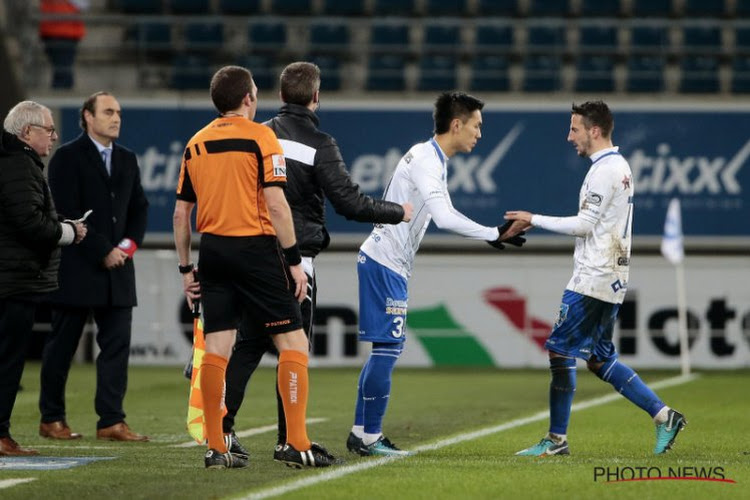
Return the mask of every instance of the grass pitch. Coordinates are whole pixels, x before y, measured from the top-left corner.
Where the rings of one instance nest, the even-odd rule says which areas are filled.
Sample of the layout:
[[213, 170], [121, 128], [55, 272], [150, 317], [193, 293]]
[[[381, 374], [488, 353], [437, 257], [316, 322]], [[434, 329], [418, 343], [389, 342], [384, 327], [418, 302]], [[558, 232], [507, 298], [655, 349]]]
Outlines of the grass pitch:
[[[254, 376], [237, 423], [237, 432], [262, 429], [241, 440], [251, 451], [251, 467], [242, 470], [208, 471], [203, 468], [203, 447], [178, 447], [191, 440], [184, 429], [188, 386], [178, 367], [133, 367], [130, 371], [129, 389], [126, 401], [127, 421], [135, 431], [151, 435], [151, 443], [113, 443], [96, 440], [93, 404], [95, 373], [92, 365], [74, 365], [68, 383], [68, 422], [84, 439], [71, 442], [49, 441], [38, 436], [38, 364], [27, 365], [12, 421], [12, 434], [17, 441], [54, 457], [115, 457], [65, 470], [7, 470], [0, 458], [0, 499], [42, 498], [99, 499], [156, 499], [267, 498], [275, 493], [284, 498], [350, 499], [535, 498], [746, 498], [750, 474], [750, 398], [747, 394], [750, 371], [707, 372], [687, 383], [657, 390], [664, 401], [685, 413], [689, 423], [673, 450], [664, 456], [653, 457], [654, 427], [647, 415], [622, 398], [572, 413], [569, 435], [572, 456], [537, 459], [513, 456], [514, 452], [533, 444], [545, 434], [548, 421], [537, 414], [547, 411], [548, 372], [542, 371], [395, 369], [393, 392], [384, 431], [400, 448], [422, 450], [415, 456], [396, 460], [361, 458], [346, 453], [345, 442], [351, 423], [358, 371], [350, 369], [312, 369], [308, 417], [325, 420], [308, 426], [310, 437], [347, 459], [346, 465], [322, 470], [293, 470], [272, 461], [275, 432], [261, 430], [275, 423], [274, 370], [261, 368]], [[581, 370], [576, 404], [613, 393], [610, 386]], [[707, 476], [735, 481], [669, 480], [606, 482], [638, 473], [639, 468], [654, 476]], [[675, 376], [674, 372], [643, 371], [640, 375], [649, 383]], [[490, 428], [500, 430], [470, 440], [468, 434]], [[30, 482], [2, 488], [12, 480], [34, 478]], [[536, 421], [522, 425], [520, 419], [537, 415]]]

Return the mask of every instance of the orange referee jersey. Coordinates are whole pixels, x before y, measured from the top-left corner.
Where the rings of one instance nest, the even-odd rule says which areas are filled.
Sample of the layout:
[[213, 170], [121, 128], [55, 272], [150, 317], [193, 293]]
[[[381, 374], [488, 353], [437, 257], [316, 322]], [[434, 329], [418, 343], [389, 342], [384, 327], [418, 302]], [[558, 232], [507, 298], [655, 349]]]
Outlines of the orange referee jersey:
[[197, 231], [223, 236], [244, 236], [275, 235], [262, 189], [271, 186], [286, 186], [286, 169], [282, 149], [273, 131], [268, 127], [242, 117], [219, 117], [194, 135], [186, 146], [177, 187], [177, 199], [197, 203]]

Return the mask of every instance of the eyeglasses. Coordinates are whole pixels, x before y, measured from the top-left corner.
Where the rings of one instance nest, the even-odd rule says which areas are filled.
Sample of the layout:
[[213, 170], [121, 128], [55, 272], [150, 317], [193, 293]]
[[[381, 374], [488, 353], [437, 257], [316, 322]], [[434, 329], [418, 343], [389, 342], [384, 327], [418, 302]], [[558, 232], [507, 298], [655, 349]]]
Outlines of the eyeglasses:
[[40, 128], [46, 131], [49, 137], [52, 137], [56, 132], [56, 128], [53, 126], [46, 126], [39, 124], [29, 124], [29, 126], [36, 127]]

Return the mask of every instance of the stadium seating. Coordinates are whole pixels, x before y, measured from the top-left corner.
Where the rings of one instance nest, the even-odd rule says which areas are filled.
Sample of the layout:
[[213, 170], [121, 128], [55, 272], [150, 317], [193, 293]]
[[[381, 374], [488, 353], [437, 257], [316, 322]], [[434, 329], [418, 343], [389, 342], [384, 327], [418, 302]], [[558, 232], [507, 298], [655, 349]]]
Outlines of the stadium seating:
[[684, 0], [683, 14], [686, 16], [690, 16], [699, 18], [706, 17], [723, 17], [726, 13], [726, 9], [725, 0]]
[[268, 91], [275, 88], [278, 80], [278, 73], [274, 67], [274, 62], [272, 56], [265, 54], [247, 54], [240, 57], [235, 63], [252, 71], [253, 79], [259, 91]]
[[204, 90], [208, 89], [214, 70], [206, 57], [193, 54], [179, 54], [174, 57], [172, 68], [171, 88], [178, 90]]
[[493, 16], [518, 16], [520, 12], [518, 7], [519, 3], [515, 0], [478, 0], [476, 14], [478, 18]]
[[405, 52], [409, 51], [410, 44], [409, 31], [409, 25], [401, 22], [391, 23], [374, 23], [371, 28], [370, 45], [370, 49], [374, 52]]
[[523, 63], [524, 77], [522, 89], [528, 92], [549, 92], [561, 90], [561, 79], [560, 75], [562, 66], [562, 61], [559, 56], [551, 55], [532, 55], [525, 58]]
[[423, 51], [430, 53], [448, 53], [457, 51], [462, 47], [460, 35], [460, 27], [456, 24], [438, 23], [440, 24], [428, 24], [424, 29], [424, 36], [422, 46]]
[[627, 63], [626, 91], [635, 93], [654, 92], [659, 92], [663, 91], [665, 86], [664, 77], [665, 62], [663, 57], [658, 56], [640, 55], [630, 56]]
[[323, 15], [338, 16], [361, 16], [366, 14], [365, 7], [365, 0], [325, 0], [323, 10]]
[[632, 0], [631, 12], [634, 17], [641, 17], [645, 18], [658, 17], [670, 17], [674, 14], [672, 0]]
[[404, 55], [398, 54], [373, 54], [369, 57], [368, 66], [368, 73], [365, 86], [366, 90], [379, 91], [402, 91], [406, 89], [405, 76], [406, 59]]
[[740, 54], [745, 55], [750, 54], [750, 25], [735, 28], [735, 42], [734, 51], [736, 54]]
[[220, 13], [230, 15], [248, 15], [260, 13], [261, 0], [220, 0], [219, 7]]
[[448, 16], [459, 17], [467, 14], [467, 0], [426, 0], [426, 8], [425, 15], [429, 17], [436, 16]]
[[583, 56], [577, 61], [576, 70], [575, 90], [579, 92], [610, 92], [614, 91], [614, 64], [612, 59], [608, 56], [594, 55], [596, 56]]
[[162, 0], [118, 0], [119, 7], [122, 12], [128, 14], [161, 14], [163, 11], [163, 5]]
[[750, 17], [750, 0], [735, 0], [734, 15], [738, 18], [746, 18]]
[[221, 49], [224, 41], [224, 25], [219, 22], [197, 22], [186, 24], [184, 30], [185, 49], [197, 51], [215, 51]]
[[328, 91], [335, 91], [340, 90], [342, 86], [341, 65], [341, 61], [338, 57], [331, 55], [312, 54], [305, 58], [306, 59], [318, 65], [321, 71], [321, 90]]
[[337, 22], [318, 22], [310, 26], [309, 37], [310, 50], [317, 54], [343, 54], [349, 50], [350, 35], [348, 24]]
[[285, 24], [279, 21], [275, 22], [251, 21], [248, 27], [248, 38], [251, 51], [258, 51], [277, 52], [286, 46], [287, 38], [287, 32]]
[[745, 94], [750, 93], [750, 56], [744, 55], [746, 56], [736, 56], [732, 61], [732, 68], [731, 91], [734, 93], [740, 93]]
[[667, 24], [646, 24], [633, 26], [630, 33], [630, 52], [637, 54], [664, 54], [669, 50], [670, 44], [667, 30], [668, 30]]
[[373, 11], [375, 15], [382, 16], [408, 16], [416, 14], [415, 0], [374, 0], [374, 4]]
[[618, 25], [598, 22], [593, 24], [582, 25], [579, 32], [579, 50], [586, 53], [598, 53], [596, 54], [608, 53], [613, 54], [617, 52], [618, 46]]
[[171, 51], [173, 47], [173, 43], [171, 26], [165, 22], [150, 22], [139, 22], [131, 26], [126, 30], [125, 37], [126, 45], [133, 46], [138, 52], [148, 52], [153, 53], [165, 51]]
[[210, 12], [210, 0], [170, 0], [169, 4], [172, 13], [177, 14], [188, 14], [192, 15], [207, 14]]
[[528, 36], [527, 43], [527, 50], [531, 52], [548, 54], [549, 53], [563, 53], [566, 49], [566, 31], [564, 25], [557, 22], [552, 23], [534, 24], [530, 23], [527, 32]]
[[456, 88], [457, 78], [457, 62], [455, 58], [449, 55], [433, 54], [422, 56], [419, 62], [419, 76], [417, 89], [423, 91], [449, 90]]
[[683, 53], [690, 54], [716, 54], [720, 51], [722, 46], [721, 31], [717, 25], [702, 25], [685, 26], [683, 30]]
[[619, 17], [622, 13], [622, 6], [620, 0], [582, 0], [580, 12], [580, 15], [584, 17], [595, 17], [599, 16], [604, 17]]
[[475, 52], [479, 54], [488, 53], [492, 54], [507, 53], [513, 50], [514, 46], [514, 29], [512, 24], [502, 24], [496, 21], [485, 24], [479, 24], [476, 29]]
[[570, 14], [570, 4], [569, 0], [530, 0], [527, 13], [531, 17], [563, 17]]
[[273, 14], [291, 16], [302, 16], [312, 14], [312, 0], [272, 0], [271, 5], [271, 10]]
[[509, 65], [509, 61], [506, 56], [492, 55], [479, 55], [474, 58], [471, 63], [471, 78], [469, 86], [471, 90], [490, 92], [500, 92], [510, 90]]
[[685, 56], [680, 64], [681, 73], [680, 88], [680, 92], [689, 93], [715, 93], [719, 91], [718, 62], [717, 58], [709, 56]]

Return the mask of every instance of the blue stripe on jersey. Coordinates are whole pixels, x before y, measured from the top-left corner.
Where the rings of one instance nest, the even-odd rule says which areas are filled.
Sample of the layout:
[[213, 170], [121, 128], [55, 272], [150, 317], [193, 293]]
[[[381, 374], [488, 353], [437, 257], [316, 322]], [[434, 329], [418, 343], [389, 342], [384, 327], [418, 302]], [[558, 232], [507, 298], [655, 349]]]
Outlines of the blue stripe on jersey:
[[602, 159], [608, 156], [615, 155], [622, 155], [618, 152], [616, 152], [612, 151], [614, 152], [609, 152], [596, 159], [596, 160], [592, 162], [592, 165], [596, 163]]
[[432, 139], [431, 137], [430, 142], [436, 151], [438, 156], [438, 157], [443, 165], [445, 165], [446, 161], [447, 161], [441, 150], [441, 149], [433, 137]]

